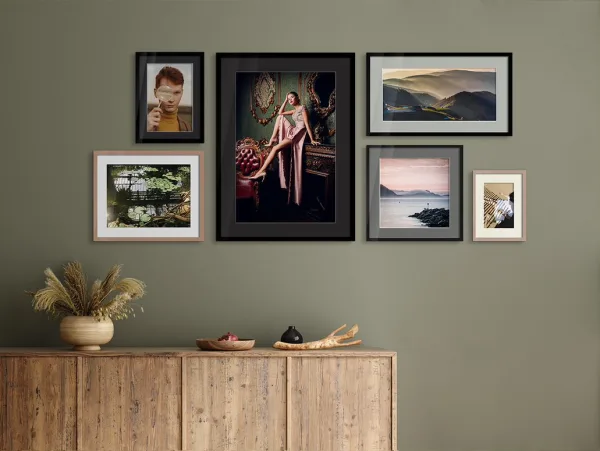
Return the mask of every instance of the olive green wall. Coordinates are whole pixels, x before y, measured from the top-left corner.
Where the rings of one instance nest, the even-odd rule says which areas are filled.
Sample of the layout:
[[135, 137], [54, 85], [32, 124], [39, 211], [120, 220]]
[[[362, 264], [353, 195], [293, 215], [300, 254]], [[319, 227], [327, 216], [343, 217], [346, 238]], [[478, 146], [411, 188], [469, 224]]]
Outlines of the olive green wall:
[[[600, 176], [600, 3], [596, 1], [376, 0], [311, 0], [65, 1], [3, 0], [0, 4], [1, 104], [0, 196], [1, 200], [0, 345], [58, 345], [58, 323], [32, 311], [24, 290], [43, 286], [43, 268], [78, 258], [92, 277], [101, 277], [112, 263], [124, 263], [124, 275], [138, 277], [149, 283], [144, 313], [117, 324], [113, 345], [193, 346], [195, 338], [231, 332], [256, 337], [261, 345], [270, 345], [292, 323], [309, 339], [315, 339], [345, 323], [358, 323], [364, 343], [398, 351], [398, 395], [399, 449], [420, 451], [595, 450], [600, 449], [600, 233]], [[215, 55], [216, 51], [356, 51], [356, 242], [216, 242]], [[365, 137], [365, 53], [371, 51], [514, 51], [514, 137]], [[206, 153], [206, 241], [202, 243], [97, 243], [92, 241], [92, 150], [201, 149]], [[374, 144], [465, 144], [465, 242], [365, 242], [365, 145]], [[134, 51], [206, 51], [206, 143], [201, 145], [135, 145], [134, 140]], [[524, 243], [475, 243], [471, 241], [471, 170], [515, 168], [528, 170], [528, 241]]]

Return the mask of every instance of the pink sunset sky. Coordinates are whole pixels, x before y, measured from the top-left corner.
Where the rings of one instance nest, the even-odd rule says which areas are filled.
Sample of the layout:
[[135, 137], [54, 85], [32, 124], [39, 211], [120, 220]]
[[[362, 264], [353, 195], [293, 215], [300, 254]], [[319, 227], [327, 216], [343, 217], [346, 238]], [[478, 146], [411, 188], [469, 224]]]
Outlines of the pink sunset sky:
[[380, 183], [390, 189], [395, 190], [428, 190], [440, 194], [449, 192], [449, 159], [439, 159], [431, 158], [421, 159], [399, 158], [382, 158], [380, 161]]

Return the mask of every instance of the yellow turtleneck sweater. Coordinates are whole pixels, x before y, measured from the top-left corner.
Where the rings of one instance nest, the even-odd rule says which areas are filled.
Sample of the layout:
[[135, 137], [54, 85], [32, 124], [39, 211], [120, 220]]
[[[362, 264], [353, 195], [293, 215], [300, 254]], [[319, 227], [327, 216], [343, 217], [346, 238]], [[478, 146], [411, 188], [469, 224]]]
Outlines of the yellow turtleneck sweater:
[[177, 111], [172, 113], [162, 112], [161, 117], [158, 128], [158, 131], [163, 132], [179, 132], [179, 123], [177, 117]]

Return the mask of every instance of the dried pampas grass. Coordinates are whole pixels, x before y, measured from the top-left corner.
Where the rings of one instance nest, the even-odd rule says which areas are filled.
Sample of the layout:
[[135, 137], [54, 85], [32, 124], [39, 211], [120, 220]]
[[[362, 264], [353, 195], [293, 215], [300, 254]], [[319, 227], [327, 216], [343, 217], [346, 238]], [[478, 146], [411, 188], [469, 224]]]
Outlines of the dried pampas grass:
[[95, 280], [89, 292], [87, 279], [81, 264], [75, 261], [67, 263], [64, 267], [64, 283], [60, 281], [51, 269], [47, 267], [44, 273], [46, 277], [46, 287], [35, 291], [27, 291], [33, 298], [32, 303], [35, 311], [44, 311], [55, 317], [68, 316], [93, 316], [98, 318], [123, 319], [128, 318], [129, 314], [135, 315], [132, 302], [144, 296], [146, 285], [140, 280], [132, 278], [125, 278], [119, 281], [122, 265], [114, 265], [103, 280]]

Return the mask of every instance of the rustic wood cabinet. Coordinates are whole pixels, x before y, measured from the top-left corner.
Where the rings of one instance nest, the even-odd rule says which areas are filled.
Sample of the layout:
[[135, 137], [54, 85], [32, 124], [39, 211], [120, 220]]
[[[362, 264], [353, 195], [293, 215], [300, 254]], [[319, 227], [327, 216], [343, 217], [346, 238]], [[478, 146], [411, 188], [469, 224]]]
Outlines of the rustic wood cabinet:
[[0, 450], [113, 450], [276, 451], [396, 451], [396, 352], [359, 346], [319, 351], [283, 351], [270, 348], [260, 348], [239, 352], [208, 352], [190, 348], [106, 348], [102, 351], [84, 352], [46, 348], [0, 348]]

